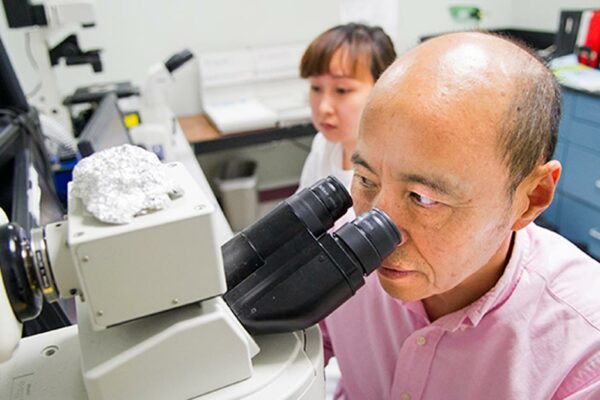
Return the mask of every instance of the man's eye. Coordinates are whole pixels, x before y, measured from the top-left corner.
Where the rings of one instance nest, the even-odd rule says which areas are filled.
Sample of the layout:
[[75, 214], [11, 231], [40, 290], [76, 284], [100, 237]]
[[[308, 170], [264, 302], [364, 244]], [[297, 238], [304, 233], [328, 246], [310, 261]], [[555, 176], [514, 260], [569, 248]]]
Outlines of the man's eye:
[[413, 200], [418, 204], [425, 207], [430, 207], [434, 206], [439, 203], [438, 202], [420, 194], [413, 192], [410, 195]]
[[314, 92], [320, 92], [321, 88], [320, 87], [315, 85], [311, 85], [310, 88], [311, 91]]
[[376, 186], [374, 182], [363, 176], [356, 174], [356, 176], [361, 186], [367, 189], [371, 189], [375, 187]]

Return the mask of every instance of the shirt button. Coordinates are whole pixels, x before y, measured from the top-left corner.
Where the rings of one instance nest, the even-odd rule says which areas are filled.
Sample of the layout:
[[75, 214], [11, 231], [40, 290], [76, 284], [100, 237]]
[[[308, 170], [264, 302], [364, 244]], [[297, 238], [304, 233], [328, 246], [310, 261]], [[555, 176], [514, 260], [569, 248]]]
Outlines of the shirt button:
[[418, 336], [416, 339], [416, 341], [417, 345], [422, 346], [424, 346], [427, 342], [427, 340], [425, 336]]
[[411, 397], [409, 393], [403, 392], [400, 396], [400, 400], [411, 400]]

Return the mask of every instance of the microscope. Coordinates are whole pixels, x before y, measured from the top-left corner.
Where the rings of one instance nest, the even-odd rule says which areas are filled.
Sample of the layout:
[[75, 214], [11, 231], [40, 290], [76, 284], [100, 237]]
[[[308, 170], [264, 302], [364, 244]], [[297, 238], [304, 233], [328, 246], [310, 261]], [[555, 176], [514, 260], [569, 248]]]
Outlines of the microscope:
[[94, 0], [45, 0], [41, 1], [21, 0], [2, 0], [9, 29], [25, 29], [26, 47], [36, 73], [40, 77], [40, 81], [28, 95], [30, 103], [36, 107], [40, 113], [56, 119], [60, 124], [70, 132], [72, 127], [71, 118], [67, 109], [63, 104], [58, 84], [53, 68], [58, 65], [64, 60], [65, 65], [90, 65], [94, 73], [102, 72], [101, 49], [96, 49], [83, 51], [80, 47], [76, 33], [79, 28], [90, 28], [95, 26], [96, 20], [94, 8]]
[[[305, 399], [324, 398], [322, 341], [316, 325], [363, 286], [364, 280], [400, 242], [400, 232], [382, 211], [373, 209], [332, 233], [330, 229], [353, 203], [341, 183], [331, 176], [285, 200], [270, 213], [220, 247], [214, 238], [214, 208], [181, 163], [165, 164], [168, 177], [181, 189], [165, 209], [135, 216], [130, 224], [104, 224], [86, 211], [81, 200], [70, 191], [67, 219], [26, 232], [16, 224], [0, 222], [0, 397], [4, 399], [88, 399], [92, 400], [139, 399]], [[36, 318], [43, 300], [77, 299], [77, 325], [21, 339], [20, 322]]]

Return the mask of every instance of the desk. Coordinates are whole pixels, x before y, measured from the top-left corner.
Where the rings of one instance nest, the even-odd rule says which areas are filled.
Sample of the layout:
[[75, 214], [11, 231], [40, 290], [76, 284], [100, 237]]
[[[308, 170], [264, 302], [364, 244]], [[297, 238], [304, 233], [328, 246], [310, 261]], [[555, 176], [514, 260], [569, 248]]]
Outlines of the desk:
[[224, 135], [218, 132], [214, 126], [209, 122], [205, 115], [197, 115], [186, 117], [179, 117], [178, 121], [189, 143], [193, 146], [195, 154], [200, 154], [257, 144], [266, 143], [272, 141], [290, 139], [315, 135], [316, 131], [314, 127], [311, 123], [286, 127], [272, 128], [256, 131], [245, 132]]

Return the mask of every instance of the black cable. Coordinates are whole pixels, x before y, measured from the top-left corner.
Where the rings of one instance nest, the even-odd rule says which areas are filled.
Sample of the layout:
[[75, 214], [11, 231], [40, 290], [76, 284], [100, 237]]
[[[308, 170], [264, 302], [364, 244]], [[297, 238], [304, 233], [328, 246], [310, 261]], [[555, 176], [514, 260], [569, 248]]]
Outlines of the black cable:
[[49, 162], [49, 158], [44, 141], [45, 136], [38, 125], [36, 123], [37, 118], [32, 117], [33, 113], [35, 113], [35, 117], [37, 117], [37, 113], [33, 109], [26, 113], [18, 112], [9, 108], [4, 109], [0, 109], [0, 118], [4, 119], [6, 122], [14, 124], [22, 128], [23, 132], [25, 132], [33, 142], [34, 146], [32, 150], [39, 152], [40, 156], [44, 161], [40, 171], [46, 179], [52, 179], [52, 173]]

